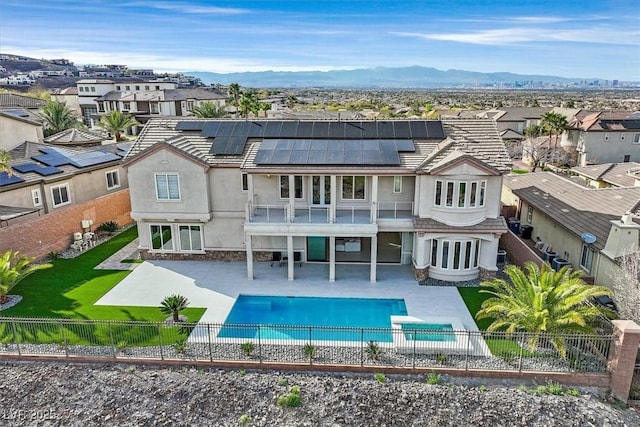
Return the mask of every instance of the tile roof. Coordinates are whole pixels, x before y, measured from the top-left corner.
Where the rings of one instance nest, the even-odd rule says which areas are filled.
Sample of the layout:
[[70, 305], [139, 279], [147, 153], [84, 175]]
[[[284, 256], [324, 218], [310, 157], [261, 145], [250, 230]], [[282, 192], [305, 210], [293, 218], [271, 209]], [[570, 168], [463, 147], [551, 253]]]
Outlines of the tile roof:
[[72, 128], [73, 129], [68, 129], [50, 136], [44, 139], [45, 142], [53, 144], [68, 145], [100, 144], [108, 138], [105, 135], [95, 132], [82, 129], [78, 129]]
[[599, 249], [603, 249], [611, 227], [610, 220], [620, 219], [623, 214], [630, 211], [634, 214], [634, 220], [640, 223], [640, 187], [594, 189], [581, 186], [550, 172], [540, 172], [520, 175], [508, 175], [504, 177], [503, 185], [511, 190], [515, 195], [529, 203], [559, 224], [578, 236], [585, 232], [589, 232], [595, 235], [597, 239], [594, 245]]
[[494, 218], [488, 218], [476, 225], [466, 226], [448, 225], [431, 218], [420, 218], [414, 217], [413, 221], [416, 231], [426, 230], [424, 231], [435, 232], [441, 231], [448, 232], [454, 232], [467, 233], [475, 231], [485, 232], [506, 232], [508, 228], [505, 219], [502, 217]]
[[22, 108], [16, 108], [12, 109], [0, 109], [0, 115], [11, 119], [18, 120], [31, 124], [38, 126], [42, 126], [43, 122], [41, 116], [30, 110]]
[[0, 93], [0, 108], [22, 108], [37, 109], [43, 107], [47, 102], [41, 99], [22, 95], [18, 95], [9, 93]]
[[617, 187], [633, 187], [635, 183], [635, 179], [632, 175], [632, 173], [640, 172], [640, 163], [632, 162], [625, 163], [611, 163], [572, 168], [572, 170], [581, 175], [591, 179], [603, 181]]
[[538, 119], [544, 114], [551, 110], [547, 107], [506, 107], [495, 109], [500, 113], [494, 117], [494, 121], [524, 121], [527, 119]]
[[[414, 140], [415, 152], [399, 152], [400, 165], [384, 168], [392, 171], [409, 173], [417, 171], [427, 172], [456, 150], [460, 152], [474, 157], [501, 172], [508, 172], [511, 168], [511, 161], [493, 123], [486, 119], [441, 120], [447, 139], [443, 140]], [[249, 138], [241, 156], [217, 156], [209, 153], [212, 144], [211, 140], [200, 136], [200, 131], [182, 131], [174, 129], [179, 122], [204, 120], [185, 117], [168, 117], [166, 118], [154, 118], [146, 124], [127, 157], [128, 159], [157, 143], [168, 141], [172, 144], [189, 144], [190, 149], [198, 151], [198, 157], [204, 160], [210, 165], [237, 165], [245, 169], [264, 169], [253, 162], [261, 143], [261, 138]], [[381, 167], [340, 165], [339, 169], [380, 171]], [[287, 171], [308, 170], [309, 166], [286, 166]]]

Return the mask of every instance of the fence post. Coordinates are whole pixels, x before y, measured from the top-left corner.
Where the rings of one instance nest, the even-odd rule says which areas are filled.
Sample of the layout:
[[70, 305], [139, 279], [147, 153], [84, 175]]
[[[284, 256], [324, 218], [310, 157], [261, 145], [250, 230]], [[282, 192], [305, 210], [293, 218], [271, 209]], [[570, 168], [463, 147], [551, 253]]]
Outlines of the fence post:
[[259, 323], [257, 327], [258, 343], [258, 351], [259, 363], [262, 363], [262, 354], [261, 349], [262, 351], [261, 344], [261, 334], [260, 325]]
[[18, 340], [17, 329], [15, 324], [15, 320], [12, 320], [12, 327], [14, 338], [14, 342], [16, 346], [18, 353], [19, 357], [21, 354], [20, 346]]
[[524, 348], [523, 347], [522, 343], [520, 343], [519, 348], [520, 346], [519, 354], [519, 358], [518, 371], [521, 372], [522, 372], [523, 353]]
[[158, 323], [158, 336], [160, 352], [161, 360], [164, 360], [163, 348], [162, 335], [162, 324], [160, 323]]
[[210, 329], [210, 325], [211, 324], [207, 323], [207, 335], [208, 349], [210, 358], [210, 362], [214, 361], [213, 360], [212, 346]]
[[471, 330], [467, 331], [468, 338], [467, 343], [467, 347], [465, 353], [465, 370], [468, 370], [468, 362], [470, 350], [471, 340]]
[[[414, 331], [413, 342], [413, 349], [412, 366], [414, 370], [416, 366], [416, 351], [417, 335], [417, 331], [418, 330]], [[400, 333], [402, 333], [402, 329], [400, 329]], [[393, 328], [392, 330], [392, 335], [393, 333]]]
[[69, 356], [68, 348], [68, 344], [66, 339], [66, 335], [64, 329], [63, 324], [61, 320], [58, 321], [58, 322], [60, 326], [62, 338], [63, 338], [63, 345], [65, 352], [65, 357], [68, 358]]
[[361, 366], [365, 365], [364, 364], [364, 328], [361, 328]]
[[312, 364], [313, 362], [313, 355], [312, 336], [312, 326], [309, 326], [309, 348], [310, 346], [309, 355], [309, 363]]
[[113, 336], [112, 327], [112, 323], [111, 321], [107, 321], [108, 323], [108, 328], [110, 339], [112, 351], [114, 359], [118, 358], [117, 357], [117, 351]]

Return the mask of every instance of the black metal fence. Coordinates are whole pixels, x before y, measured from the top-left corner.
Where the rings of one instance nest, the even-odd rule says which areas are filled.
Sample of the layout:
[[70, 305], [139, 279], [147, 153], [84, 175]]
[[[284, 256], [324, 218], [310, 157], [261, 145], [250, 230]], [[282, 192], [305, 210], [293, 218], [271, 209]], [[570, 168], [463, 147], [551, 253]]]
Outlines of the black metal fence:
[[210, 361], [241, 361], [395, 367], [408, 368], [444, 368], [523, 371], [605, 373], [612, 346], [612, 335], [508, 333], [441, 329], [441, 325], [395, 324], [393, 328], [365, 328], [271, 325], [235, 325], [204, 323], [154, 323], [150, 322], [50, 319], [0, 318], [0, 355], [38, 355], [72, 357], [76, 356], [97, 358]]

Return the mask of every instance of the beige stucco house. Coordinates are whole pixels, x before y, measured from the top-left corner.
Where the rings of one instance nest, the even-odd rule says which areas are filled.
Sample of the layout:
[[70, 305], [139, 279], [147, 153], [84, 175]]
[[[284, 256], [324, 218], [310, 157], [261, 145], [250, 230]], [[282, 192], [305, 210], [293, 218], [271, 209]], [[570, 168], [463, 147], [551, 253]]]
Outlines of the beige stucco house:
[[640, 251], [640, 187], [605, 188], [599, 189], [578, 184], [567, 178], [548, 172], [539, 172], [530, 174], [505, 176], [502, 198], [502, 204], [517, 207], [517, 216], [521, 226], [534, 227], [530, 230], [532, 239], [540, 249], [552, 254], [561, 265], [570, 265], [576, 269], [581, 269], [590, 280], [600, 285], [611, 286], [611, 274], [617, 267], [616, 260], [625, 253]]
[[200, 259], [246, 259], [248, 277], [253, 278], [254, 261], [281, 261], [288, 266], [288, 278], [293, 281], [296, 269], [304, 262], [327, 263], [329, 282], [335, 280], [336, 263], [370, 264], [369, 279], [375, 281], [378, 264], [411, 264], [423, 277], [456, 281], [475, 279], [483, 272], [495, 272], [499, 236], [507, 230], [499, 211], [502, 174], [510, 170], [510, 161], [491, 120], [402, 121], [204, 120], [174, 118], [149, 120], [123, 163], [129, 177], [133, 219], [137, 221], [142, 255], [147, 258]]

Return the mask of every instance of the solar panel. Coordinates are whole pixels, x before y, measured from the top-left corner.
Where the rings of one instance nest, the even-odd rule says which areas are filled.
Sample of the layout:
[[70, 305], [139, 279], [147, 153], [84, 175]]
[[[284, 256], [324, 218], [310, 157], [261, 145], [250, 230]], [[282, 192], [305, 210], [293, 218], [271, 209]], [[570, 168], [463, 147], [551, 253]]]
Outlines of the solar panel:
[[202, 121], [194, 121], [191, 120], [187, 121], [183, 121], [176, 123], [176, 125], [175, 129], [178, 130], [192, 131], [199, 130], [201, 131], [207, 123]]
[[399, 152], [415, 152], [415, 148], [414, 144], [412, 140], [406, 139], [408, 140], [395, 140], [396, 150]]
[[411, 121], [410, 124], [411, 136], [413, 139], [420, 138], [420, 139], [427, 138], [428, 135], [424, 121]]
[[338, 138], [343, 139], [345, 134], [345, 124], [342, 122], [333, 122], [329, 123], [329, 128], [328, 137], [331, 138]]
[[365, 139], [371, 139], [378, 138], [377, 123], [378, 122], [362, 122], [363, 131], [362, 134], [362, 138]]
[[325, 138], [328, 136], [329, 132], [329, 123], [327, 122], [315, 122], [313, 127], [312, 138]]
[[356, 122], [347, 122], [345, 128], [345, 138], [361, 138], [363, 130], [362, 123]]
[[314, 123], [315, 122], [305, 121], [304, 122], [300, 122], [298, 126], [297, 137], [302, 138], [309, 138], [313, 135], [312, 134]]
[[208, 124], [207, 122], [202, 130], [201, 135], [201, 136], [207, 138], [214, 137], [218, 135], [218, 130], [220, 126], [220, 122], [208, 122]]
[[22, 164], [12, 167], [19, 172], [23, 173], [34, 172], [42, 176], [48, 176], [64, 172], [63, 170], [56, 167], [47, 166], [43, 166], [39, 164], [33, 163], [25, 163], [27, 164]]
[[411, 138], [410, 130], [408, 121], [396, 121], [394, 124], [395, 132], [394, 136], [396, 139], [401, 138]]
[[389, 139], [394, 138], [394, 124], [393, 122], [385, 121], [379, 121], [378, 124], [378, 137], [381, 138]]
[[272, 140], [264, 140], [254, 159], [255, 164], [262, 165], [272, 164], [289, 165], [396, 165], [400, 162], [395, 140], [356, 140], [338, 139], [334, 140], [320, 139], [305, 140], [301, 139], [276, 139]]
[[24, 179], [15, 175], [13, 175], [9, 176], [6, 172], [1, 172], [0, 175], [0, 186], [6, 186], [17, 183], [24, 182]]
[[281, 132], [282, 122], [278, 121], [270, 121], [272, 122], [267, 122], [265, 131], [264, 132], [264, 138], [278, 138], [281, 136]]
[[439, 139], [444, 139], [445, 135], [443, 127], [441, 121], [426, 121], [428, 138]]
[[283, 122], [281, 130], [280, 137], [285, 138], [295, 138], [297, 135], [296, 131], [297, 133], [298, 122], [296, 121], [287, 121]]

